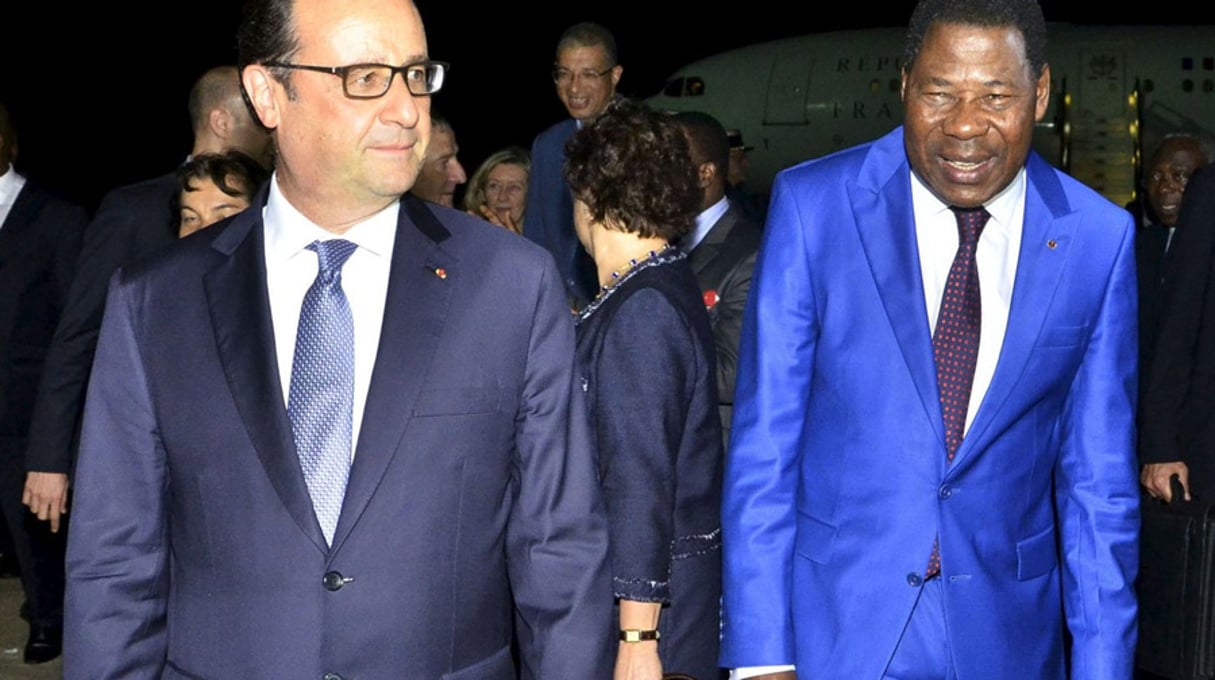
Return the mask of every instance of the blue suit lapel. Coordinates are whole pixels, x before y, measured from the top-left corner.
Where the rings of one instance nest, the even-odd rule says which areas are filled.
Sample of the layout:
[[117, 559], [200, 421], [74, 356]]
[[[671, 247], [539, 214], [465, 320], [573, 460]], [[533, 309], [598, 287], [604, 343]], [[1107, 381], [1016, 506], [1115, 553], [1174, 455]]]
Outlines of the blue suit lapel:
[[475, 276], [476, 272], [463, 271], [457, 258], [439, 246], [451, 234], [420, 200], [407, 195], [402, 201], [393, 253], [382, 329], [358, 442], [333, 545], [335, 549], [341, 545], [363, 512], [399, 449], [421, 388], [428, 377], [428, 369], [441, 337], [454, 287], [460, 285], [460, 276]]
[[[290, 424], [282, 397], [266, 281], [262, 211], [255, 208], [241, 213], [211, 245], [226, 257], [204, 276], [204, 283], [218, 355], [240, 416], [269, 479], [292, 518], [322, 552], [328, 549], [314, 512], [295, 448]], [[253, 205], [264, 205], [267, 192], [264, 188]]]
[[874, 144], [854, 184], [847, 187], [859, 236], [887, 317], [924, 409], [944, 450], [944, 433], [923, 288], [910, 193], [910, 170], [905, 158], [901, 126]]
[[1008, 322], [997, 366], [990, 385], [955, 458], [953, 468], [957, 469], [971, 451], [983, 447], [985, 438], [1020, 381], [1044, 324], [1064, 271], [1076, 225], [1070, 207], [1054, 169], [1036, 154], [1031, 153], [1027, 163], [1027, 183], [1022, 238]]

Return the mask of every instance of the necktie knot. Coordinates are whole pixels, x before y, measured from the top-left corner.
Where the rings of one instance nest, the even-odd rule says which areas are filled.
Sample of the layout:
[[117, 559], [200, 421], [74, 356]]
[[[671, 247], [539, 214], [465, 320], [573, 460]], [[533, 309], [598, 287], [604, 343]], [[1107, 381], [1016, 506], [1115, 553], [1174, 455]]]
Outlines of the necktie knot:
[[959, 232], [960, 246], [972, 246], [976, 244], [984, 227], [991, 216], [984, 207], [980, 206], [975, 208], [967, 208], [951, 207], [950, 210], [954, 212]]
[[332, 239], [330, 240], [317, 240], [308, 245], [307, 249], [316, 252], [318, 259], [319, 275], [329, 281], [339, 274], [345, 262], [354, 252], [358, 248], [355, 243], [342, 239]]

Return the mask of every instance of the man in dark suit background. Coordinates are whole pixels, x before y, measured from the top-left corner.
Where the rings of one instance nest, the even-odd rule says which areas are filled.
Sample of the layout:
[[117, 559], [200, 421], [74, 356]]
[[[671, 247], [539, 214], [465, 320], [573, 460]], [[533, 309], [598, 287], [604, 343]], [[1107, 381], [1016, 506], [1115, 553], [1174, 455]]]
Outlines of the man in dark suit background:
[[[103, 198], [96, 215], [87, 228], [75, 276], [66, 305], [47, 354], [47, 368], [38, 387], [25, 462], [28, 473], [25, 477], [24, 502], [39, 518], [48, 521], [52, 532], [58, 532], [62, 514], [67, 511], [69, 475], [74, 457], [76, 435], [103, 310], [107, 283], [116, 269], [142, 259], [177, 240], [176, 219], [171, 213], [172, 201], [181, 188], [177, 176], [171, 173], [113, 190]], [[272, 149], [268, 133], [252, 118], [241, 96], [237, 69], [233, 66], [219, 66], [206, 71], [192, 87], [188, 107], [194, 138], [191, 154], [220, 153], [234, 148], [269, 166]]]
[[45, 366], [47, 348], [64, 305], [87, 216], [84, 210], [51, 195], [34, 181], [23, 178], [12, 165], [18, 150], [17, 133], [6, 108], [0, 103], [0, 509], [8, 526], [20, 568], [30, 630], [23, 657], [28, 664], [52, 660], [60, 654], [63, 612], [63, 537], [52, 534], [46, 525], [35, 520], [22, 503], [22, 488], [25, 477], [24, 452], [36, 389]]
[[1156, 338], [1141, 408], [1142, 426], [1140, 441], [1141, 482], [1151, 496], [1172, 502], [1170, 477], [1177, 475], [1187, 500], [1197, 499], [1208, 505], [1215, 499], [1215, 418], [1215, 384], [1209, 369], [1215, 359], [1215, 229], [1215, 165], [1194, 172], [1186, 187], [1169, 256], [1165, 264]]
[[579, 242], [574, 230], [572, 197], [563, 173], [566, 143], [581, 126], [599, 116], [614, 99], [623, 68], [619, 63], [615, 38], [607, 29], [597, 24], [585, 22], [567, 28], [558, 42], [553, 74], [557, 94], [572, 118], [545, 130], [536, 137], [531, 150], [532, 163], [528, 185], [527, 211], [524, 216], [524, 236], [546, 248], [554, 257], [571, 301], [578, 305], [588, 302], [599, 292], [594, 263]]
[[[89, 391], [75, 480], [74, 525], [69, 539], [65, 677], [419, 678], [424, 679], [607, 678], [612, 668], [612, 601], [606, 566], [606, 525], [575, 366], [573, 325], [553, 260], [542, 249], [471, 216], [408, 196], [430, 138], [430, 96], [442, 86], [447, 65], [429, 59], [421, 18], [409, 0], [261, 0], [247, 4], [238, 39], [244, 90], [277, 146], [276, 172], [251, 208], [121, 272], [112, 283]], [[522, 669], [511, 660], [514, 636]]]
[[712, 324], [717, 354], [717, 379], [723, 435], [728, 443], [740, 337], [743, 315], [762, 232], [726, 195], [730, 148], [726, 131], [719, 121], [704, 112], [681, 112], [675, 115], [688, 140], [692, 159], [697, 168], [702, 197], [702, 211], [697, 215], [695, 228], [678, 244], [688, 255], [690, 264], [697, 277]]
[[1215, 159], [1215, 149], [1210, 140], [1189, 132], [1175, 132], [1165, 136], [1150, 157], [1143, 171], [1143, 191], [1128, 208], [1136, 219], [1136, 255], [1139, 296], [1139, 327], [1140, 385], [1146, 389], [1148, 371], [1154, 346], [1161, 305], [1161, 296], [1165, 265], [1179, 217], [1184, 192], [1193, 173]]

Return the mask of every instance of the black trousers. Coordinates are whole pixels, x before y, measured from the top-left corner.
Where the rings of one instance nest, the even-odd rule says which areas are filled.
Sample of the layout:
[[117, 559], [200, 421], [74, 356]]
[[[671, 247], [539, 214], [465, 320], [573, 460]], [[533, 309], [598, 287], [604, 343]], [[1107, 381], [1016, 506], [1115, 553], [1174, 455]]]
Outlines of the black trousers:
[[19, 565], [27, 610], [31, 624], [46, 626], [62, 626], [65, 579], [66, 516], [61, 521], [59, 533], [50, 532], [48, 522], [39, 520], [22, 502], [25, 477], [25, 438], [0, 437], [0, 510], [9, 529]]

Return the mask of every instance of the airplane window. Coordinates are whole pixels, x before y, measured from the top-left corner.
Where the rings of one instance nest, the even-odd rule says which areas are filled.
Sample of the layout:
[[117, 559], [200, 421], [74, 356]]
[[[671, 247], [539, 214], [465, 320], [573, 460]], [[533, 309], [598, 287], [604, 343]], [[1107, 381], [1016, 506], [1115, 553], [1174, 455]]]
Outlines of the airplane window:
[[1193, 58], [1189, 57], [1184, 57], [1182, 60], [1182, 70], [1188, 71], [1193, 70], [1194, 67]]
[[1203, 83], [1202, 89], [1204, 93], [1211, 93], [1215, 87], [1215, 83], [1213, 83], [1211, 79], [1206, 79]]
[[676, 78], [669, 81], [665, 86], [663, 92], [664, 95], [670, 97], [681, 97], [683, 93], [684, 78]]
[[1215, 69], [1215, 58], [1209, 57], [1203, 57], [1203, 70], [1210, 71]]
[[1183, 92], [1189, 93], [1193, 91], [1194, 87], [1193, 81], [1189, 79], [1185, 79], [1182, 84], [1182, 88]]
[[705, 91], [705, 85], [703, 80], [698, 77], [689, 77], [686, 82], [685, 92], [687, 96], [702, 96]]
[[900, 88], [900, 80], [892, 78], [889, 82], [889, 90], [892, 92], [899, 92]]
[[870, 83], [869, 88], [872, 93], [876, 93], [880, 92], [881, 86], [879, 79], [873, 79]]

